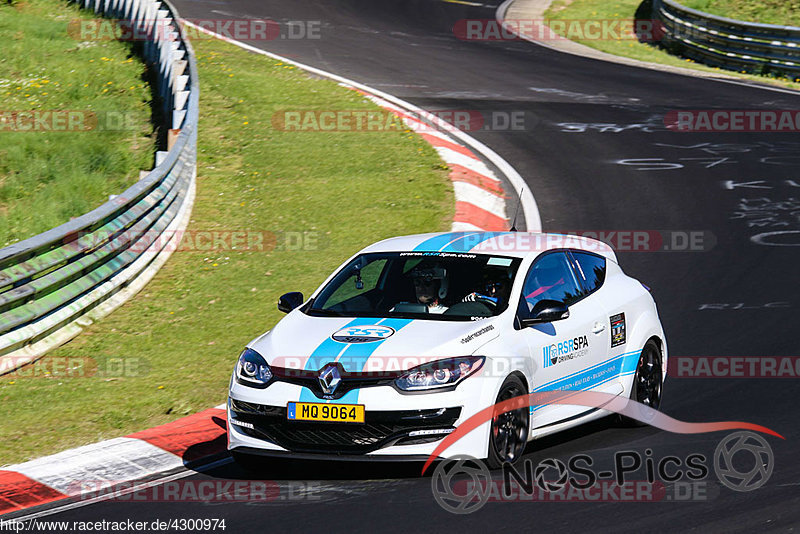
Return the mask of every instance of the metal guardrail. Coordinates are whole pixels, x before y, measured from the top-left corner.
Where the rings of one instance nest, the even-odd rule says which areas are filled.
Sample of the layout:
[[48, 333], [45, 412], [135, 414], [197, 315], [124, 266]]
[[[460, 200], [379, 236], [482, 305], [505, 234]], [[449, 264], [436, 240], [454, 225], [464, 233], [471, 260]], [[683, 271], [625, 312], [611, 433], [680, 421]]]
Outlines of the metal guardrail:
[[796, 27], [745, 22], [712, 15], [683, 6], [671, 0], [653, 0], [653, 18], [660, 20], [663, 25], [662, 45], [673, 53], [689, 57], [706, 64], [732, 70], [781, 75], [800, 78], [800, 28]]
[[174, 7], [159, 0], [81, 0], [81, 6], [106, 16], [125, 21], [146, 37], [141, 46], [143, 58], [153, 72], [166, 124], [177, 135], [169, 152], [156, 152], [156, 167], [126, 191], [92, 211], [58, 227], [0, 250], [0, 374], [10, 371], [74, 337], [88, 323], [110, 312], [141, 288], [164, 262], [179, 240], [193, 203], [196, 165], [199, 94], [197, 68], [193, 50], [183, 34]]

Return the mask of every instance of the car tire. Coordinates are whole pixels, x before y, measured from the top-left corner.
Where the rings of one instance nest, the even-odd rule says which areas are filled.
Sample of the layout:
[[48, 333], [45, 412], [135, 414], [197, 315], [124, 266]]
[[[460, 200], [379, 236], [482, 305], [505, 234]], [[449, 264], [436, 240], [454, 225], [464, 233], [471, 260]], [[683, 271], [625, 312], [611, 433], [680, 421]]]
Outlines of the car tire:
[[[645, 345], [640, 355], [632, 384], [630, 398], [635, 401], [657, 411], [661, 405], [663, 390], [663, 360], [661, 351], [657, 343], [651, 339]], [[636, 427], [647, 426], [646, 420], [652, 417], [653, 411], [641, 414], [644, 421], [623, 416], [619, 416], [621, 423], [625, 426]]]
[[[492, 420], [489, 432], [489, 451], [487, 462], [490, 469], [498, 469], [505, 463], [516, 464], [524, 453], [529, 431], [530, 414], [529, 407], [525, 407], [502, 414]], [[501, 386], [496, 401], [498, 403], [515, 397], [527, 395], [527, 390], [521, 379], [516, 375], [509, 375]]]

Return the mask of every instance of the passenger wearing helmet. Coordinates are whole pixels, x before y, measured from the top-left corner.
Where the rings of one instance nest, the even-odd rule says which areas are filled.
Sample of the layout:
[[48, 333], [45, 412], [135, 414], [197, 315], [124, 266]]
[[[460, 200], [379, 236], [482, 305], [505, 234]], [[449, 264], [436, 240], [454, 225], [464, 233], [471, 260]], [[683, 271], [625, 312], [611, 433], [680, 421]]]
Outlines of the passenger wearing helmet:
[[463, 302], [480, 302], [496, 308], [507, 300], [510, 287], [510, 271], [502, 269], [493, 268], [484, 271], [482, 277], [482, 288], [478, 291], [473, 292], [469, 294], [462, 299]]
[[449, 308], [440, 303], [447, 296], [448, 284], [446, 269], [437, 264], [433, 265], [423, 265], [422, 263], [413, 269], [410, 273], [414, 286], [416, 299], [421, 304], [427, 306], [428, 313], [442, 314]]

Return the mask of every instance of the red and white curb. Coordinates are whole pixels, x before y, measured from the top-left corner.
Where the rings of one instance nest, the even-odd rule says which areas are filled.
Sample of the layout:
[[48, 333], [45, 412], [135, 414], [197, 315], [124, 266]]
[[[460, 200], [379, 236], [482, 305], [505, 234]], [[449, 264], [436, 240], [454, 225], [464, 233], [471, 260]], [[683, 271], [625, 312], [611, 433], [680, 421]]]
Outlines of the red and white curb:
[[[225, 406], [221, 405], [158, 427], [0, 469], [0, 515], [23, 511], [35, 507], [81, 497], [86, 486], [93, 492], [137, 481], [144, 481], [182, 468], [203, 465], [223, 456], [227, 447]], [[453, 230], [476, 230], [501, 231], [509, 228], [504, 192], [501, 181], [483, 161], [488, 161], [502, 173], [519, 194], [519, 201], [527, 229], [532, 232], [541, 231], [540, 217], [532, 192], [513, 167], [486, 146], [435, 116], [403, 100], [345, 78], [285, 58], [211, 32], [188, 23], [196, 29], [253, 52], [295, 65], [307, 71], [333, 79], [345, 86], [358, 91], [382, 107], [402, 117], [406, 124], [432, 145], [449, 168], [455, 194], [456, 212], [452, 226]]]
[[[445, 132], [454, 128], [438, 121], [433, 125], [423, 120], [418, 114], [410, 112], [386, 100], [361, 89], [355, 89], [360, 93], [381, 107], [392, 112], [403, 120], [406, 125], [433, 146], [441, 158], [450, 168], [450, 178], [453, 183], [456, 207], [452, 231], [469, 231], [474, 230], [497, 231], [508, 230], [510, 226], [507, 215], [505, 197], [501, 182], [482, 160], [471, 150]], [[342, 84], [348, 88], [350, 84]]]
[[135, 481], [145, 480], [182, 467], [206, 463], [226, 453], [226, 413], [223, 405], [164, 425], [126, 436], [72, 449], [53, 455], [0, 469], [0, 515], [16, 512], [41, 505], [69, 499], [79, 499], [86, 488], [93, 492]]

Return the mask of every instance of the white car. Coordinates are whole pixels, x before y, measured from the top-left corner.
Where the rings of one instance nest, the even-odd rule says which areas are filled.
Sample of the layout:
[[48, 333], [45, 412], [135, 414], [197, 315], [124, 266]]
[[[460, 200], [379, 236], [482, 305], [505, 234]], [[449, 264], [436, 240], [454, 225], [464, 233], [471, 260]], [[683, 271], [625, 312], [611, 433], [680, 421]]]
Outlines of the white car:
[[[667, 345], [654, 301], [646, 287], [623, 273], [612, 250], [602, 242], [574, 236], [512, 232], [450, 232], [391, 238], [369, 246], [345, 262], [307, 301], [298, 292], [283, 294], [277, 307], [288, 314], [271, 330], [250, 342], [240, 356], [231, 379], [227, 410], [229, 451], [239, 463], [251, 468], [256, 455], [347, 459], [426, 460], [443, 438], [471, 416], [497, 402], [528, 393], [555, 390], [591, 390], [629, 397], [657, 410], [667, 369]], [[528, 441], [607, 415], [603, 410], [571, 405], [547, 405], [515, 410], [489, 420], [447, 449], [445, 456], [466, 455], [486, 459], [492, 467], [518, 460]]]

